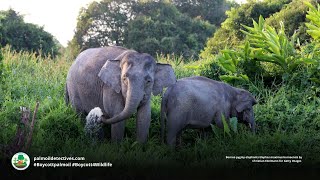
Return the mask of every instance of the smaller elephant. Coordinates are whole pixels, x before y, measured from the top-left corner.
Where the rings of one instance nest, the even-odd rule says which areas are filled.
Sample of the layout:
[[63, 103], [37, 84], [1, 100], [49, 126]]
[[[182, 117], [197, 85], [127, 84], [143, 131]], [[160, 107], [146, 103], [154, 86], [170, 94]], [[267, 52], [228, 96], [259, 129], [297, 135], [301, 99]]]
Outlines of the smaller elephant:
[[204, 128], [209, 127], [213, 120], [219, 128], [223, 128], [222, 115], [229, 123], [229, 118], [236, 116], [239, 122], [247, 124], [254, 133], [255, 131], [255, 122], [254, 118], [253, 107], [257, 102], [251, 93], [243, 89], [233, 87], [225, 83], [209, 79], [205, 77], [196, 76], [181, 79], [167, 89], [163, 97], [161, 105], [161, 128], [162, 140], [164, 140], [164, 120], [167, 119], [167, 143], [171, 146], [175, 146], [177, 137], [180, 137], [183, 129], [186, 128]]

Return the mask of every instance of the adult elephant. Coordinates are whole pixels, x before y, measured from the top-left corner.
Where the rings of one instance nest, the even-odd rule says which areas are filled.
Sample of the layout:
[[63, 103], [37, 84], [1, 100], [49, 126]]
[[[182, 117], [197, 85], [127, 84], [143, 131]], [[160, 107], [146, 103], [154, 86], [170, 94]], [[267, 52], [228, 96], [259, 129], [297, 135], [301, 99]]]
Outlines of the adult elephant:
[[125, 121], [133, 114], [137, 112], [137, 119], [136, 123], [137, 133], [137, 141], [144, 143], [147, 139], [151, 118], [151, 110], [150, 105], [151, 91], [154, 95], [158, 95], [164, 87], [168, 87], [176, 82], [176, 78], [171, 65], [156, 63], [155, 59], [148, 54], [138, 52], [121, 47], [115, 46], [96, 48], [88, 49], [80, 53], [70, 68], [67, 76], [66, 89], [66, 102], [71, 104], [77, 112], [85, 114], [89, 113], [92, 108], [100, 107], [104, 115], [103, 122], [106, 124], [111, 124], [111, 139], [114, 141], [120, 141], [123, 139], [125, 127]]

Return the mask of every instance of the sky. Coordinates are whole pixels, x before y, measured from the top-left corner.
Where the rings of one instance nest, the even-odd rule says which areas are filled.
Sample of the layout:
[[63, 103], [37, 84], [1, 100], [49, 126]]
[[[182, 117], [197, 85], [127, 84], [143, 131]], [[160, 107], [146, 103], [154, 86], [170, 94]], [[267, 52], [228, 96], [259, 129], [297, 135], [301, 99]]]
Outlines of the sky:
[[[63, 46], [67, 46], [68, 41], [72, 39], [77, 22], [77, 18], [79, 11], [81, 7], [86, 7], [89, 3], [95, 0], [0, 0], [0, 10], [8, 10], [10, 7], [24, 16], [25, 22], [32, 23], [43, 26], [46, 31], [50, 33], [57, 38], [57, 39]], [[239, 3], [247, 1], [245, 0], [236, 0]]]

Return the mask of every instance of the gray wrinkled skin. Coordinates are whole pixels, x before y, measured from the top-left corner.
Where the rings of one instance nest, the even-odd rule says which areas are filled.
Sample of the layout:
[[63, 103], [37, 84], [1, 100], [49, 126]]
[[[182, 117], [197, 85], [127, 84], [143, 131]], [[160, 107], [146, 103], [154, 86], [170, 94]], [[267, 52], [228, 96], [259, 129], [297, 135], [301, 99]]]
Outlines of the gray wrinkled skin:
[[183, 129], [187, 127], [192, 128], [206, 128], [214, 121], [219, 128], [223, 128], [222, 117], [223, 114], [228, 122], [230, 117], [237, 117], [239, 122], [245, 123], [250, 126], [252, 131], [255, 132], [255, 123], [253, 111], [253, 105], [257, 103], [254, 97], [248, 91], [233, 87], [225, 83], [216, 81], [204, 77], [196, 76], [192, 77], [179, 79], [176, 84], [168, 88], [163, 97], [161, 107], [161, 124], [162, 140], [164, 137], [164, 119], [167, 118], [167, 143], [172, 146], [176, 146], [176, 138], [180, 136]]
[[159, 94], [163, 88], [174, 84], [176, 80], [172, 67], [169, 65], [156, 63], [153, 57], [148, 54], [138, 52], [115, 46], [88, 49], [79, 54], [75, 61], [70, 68], [67, 77], [65, 101], [71, 104], [79, 113], [88, 114], [90, 110], [96, 107], [101, 108], [104, 118], [101, 120], [106, 124], [111, 124], [111, 137], [113, 141], [122, 141], [124, 134], [125, 124], [124, 120], [129, 118], [132, 114], [137, 113], [137, 140], [140, 142], [146, 142], [149, 130], [151, 118], [151, 112], [150, 103], [151, 91], [155, 95]]

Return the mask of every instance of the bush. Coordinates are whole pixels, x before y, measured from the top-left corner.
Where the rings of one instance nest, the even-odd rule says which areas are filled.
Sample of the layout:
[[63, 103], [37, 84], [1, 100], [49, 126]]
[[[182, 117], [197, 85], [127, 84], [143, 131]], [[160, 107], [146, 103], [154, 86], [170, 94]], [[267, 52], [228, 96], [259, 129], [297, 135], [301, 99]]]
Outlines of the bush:
[[[275, 13], [271, 16], [268, 18], [266, 18], [266, 24], [267, 24], [277, 29], [281, 28], [279, 22], [283, 22], [284, 26], [286, 27], [285, 32], [289, 37], [294, 35], [295, 34], [299, 39], [301, 43], [305, 43], [310, 41], [310, 36], [306, 33], [306, 29], [304, 25], [304, 23], [306, 20], [306, 14], [308, 6], [305, 5], [304, 1], [297, 0], [293, 0], [293, 1], [282, 8], [279, 12]], [[314, 0], [309, 0], [310, 2]]]
[[223, 80], [228, 81], [235, 79], [248, 81], [250, 79], [252, 80], [260, 76], [265, 79], [281, 79], [286, 81], [290, 75], [292, 75], [300, 65], [315, 64], [315, 60], [301, 56], [301, 54], [295, 48], [297, 44], [295, 35], [290, 39], [286, 36], [284, 26], [280, 21], [281, 27], [277, 32], [273, 27], [265, 24], [265, 20], [260, 16], [258, 23], [253, 20], [253, 27], [243, 25], [246, 31], [242, 30], [241, 31], [248, 36], [244, 45], [245, 46], [239, 46], [237, 50], [223, 50], [217, 58], [218, 64], [228, 72], [228, 75], [220, 76]]
[[[269, 92], [267, 97], [258, 97], [264, 100], [255, 107], [255, 114], [259, 133], [260, 132], [266, 131], [269, 132], [297, 132], [307, 130], [318, 130], [320, 127], [320, 112], [317, 108], [318, 101], [319, 95], [315, 96], [314, 91], [311, 84], [307, 89], [305, 85], [302, 89], [296, 86], [282, 85], [279, 89], [273, 92]], [[301, 94], [302, 90], [304, 95]]]
[[3, 57], [1, 49], [1, 45], [0, 48], [0, 108], [1, 108], [5, 98], [6, 84], [6, 79], [5, 81], [6, 74], [5, 67], [3, 61]]
[[281, 10], [284, 5], [290, 3], [292, 0], [269, 1], [266, 0], [262, 1], [251, 1], [238, 7], [234, 8], [226, 12], [227, 16], [228, 16], [226, 20], [221, 24], [221, 28], [218, 29], [213, 36], [208, 40], [204, 49], [199, 56], [204, 59], [211, 58], [211, 54], [218, 54], [220, 50], [224, 50], [223, 49], [237, 46], [242, 43], [245, 37], [239, 30], [245, 30], [241, 25], [245, 25], [249, 26], [253, 20], [258, 21], [260, 15], [266, 18], [277, 12]]
[[44, 31], [43, 27], [40, 27], [34, 24], [29, 23], [25, 23], [22, 15], [11, 9], [5, 11], [0, 11], [0, 45], [5, 46], [10, 45], [13, 50], [20, 51], [28, 51], [32, 53], [36, 53], [36, 55], [49, 56], [55, 57], [58, 53], [59, 49], [61, 46], [55, 38], [48, 32]]

